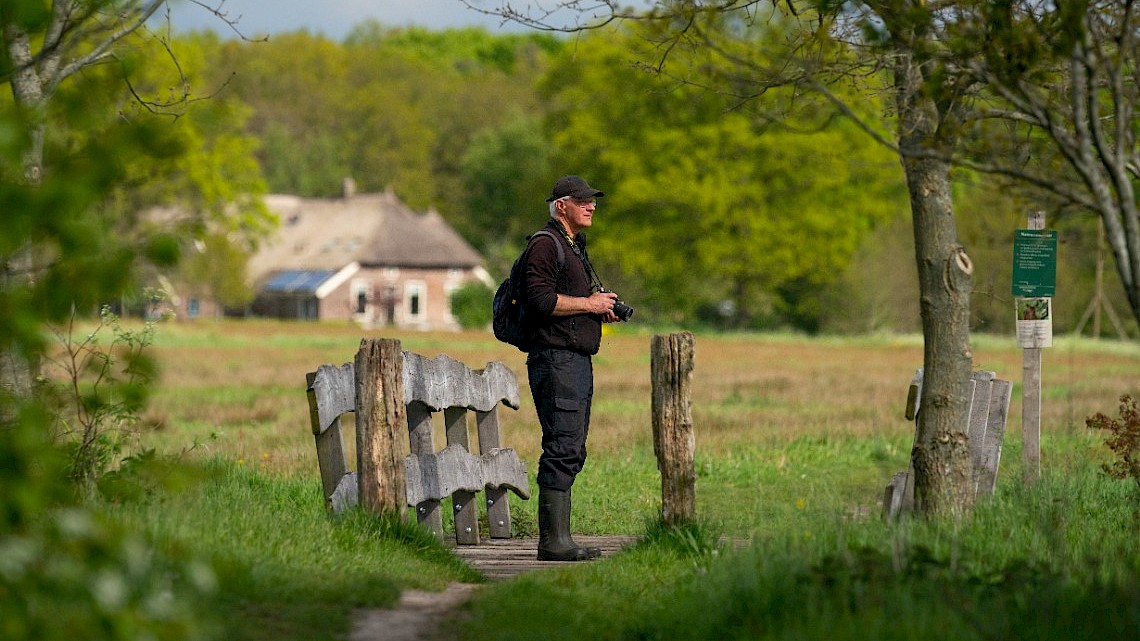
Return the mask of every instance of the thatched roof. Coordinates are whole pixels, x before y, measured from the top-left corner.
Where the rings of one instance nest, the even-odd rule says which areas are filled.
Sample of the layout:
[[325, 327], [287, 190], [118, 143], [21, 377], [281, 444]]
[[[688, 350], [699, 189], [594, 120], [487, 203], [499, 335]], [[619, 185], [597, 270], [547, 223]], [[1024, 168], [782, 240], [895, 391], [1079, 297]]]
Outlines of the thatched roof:
[[342, 198], [305, 198], [283, 195], [271, 195], [264, 198], [268, 208], [280, 218], [280, 227], [259, 248], [248, 264], [248, 276], [255, 283], [270, 274], [285, 270], [337, 270], [354, 262], [366, 267], [467, 268], [483, 265], [482, 257], [467, 243], [434, 211], [419, 215], [407, 207], [393, 193], [352, 195]]

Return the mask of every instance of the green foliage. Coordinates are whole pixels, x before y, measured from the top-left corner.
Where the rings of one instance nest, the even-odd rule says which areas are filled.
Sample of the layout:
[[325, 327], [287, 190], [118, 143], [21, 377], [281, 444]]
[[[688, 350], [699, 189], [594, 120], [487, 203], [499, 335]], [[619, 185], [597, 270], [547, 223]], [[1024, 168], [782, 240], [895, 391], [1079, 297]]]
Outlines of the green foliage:
[[452, 30], [436, 33], [416, 29], [391, 31], [374, 23], [361, 25], [342, 45], [304, 33], [283, 34], [267, 42], [224, 42], [211, 52], [212, 84], [219, 84], [234, 73], [241, 81], [230, 84], [232, 91], [255, 111], [245, 130], [265, 142], [258, 156], [272, 191], [312, 196], [340, 196], [343, 178], [353, 178], [360, 192], [378, 192], [391, 188], [413, 208], [436, 207], [449, 221], [462, 223], [466, 203], [459, 161], [476, 131], [495, 128], [518, 113], [534, 113], [533, 79], [557, 41], [548, 37], [492, 36], [481, 30]]
[[472, 329], [485, 328], [491, 323], [492, 317], [491, 303], [494, 293], [490, 288], [480, 281], [473, 281], [463, 285], [452, 293], [450, 299], [450, 304], [453, 315], [464, 329]]
[[657, 520], [647, 524], [645, 538], [638, 542], [638, 546], [667, 549], [682, 559], [687, 559], [699, 566], [707, 566], [710, 561], [726, 549], [719, 530], [706, 522], [700, 521], [674, 526], [665, 525], [663, 521]]
[[129, 641], [144, 638], [166, 641], [214, 638], [217, 622], [204, 614], [207, 600], [216, 588], [216, 578], [211, 568], [187, 555], [156, 555], [145, 540], [83, 508], [58, 508], [37, 515], [26, 528], [0, 530], [0, 635], [12, 641], [61, 641], [79, 638]]
[[[91, 494], [103, 473], [119, 466], [121, 457], [128, 455], [151, 385], [157, 374], [155, 364], [145, 351], [152, 343], [156, 325], [150, 320], [139, 330], [125, 329], [109, 307], [103, 307], [95, 329], [79, 326], [74, 314], [66, 326], [51, 328], [60, 352], [47, 358], [41, 392], [59, 403], [53, 411], [55, 443], [69, 452], [71, 461], [68, 475], [85, 494]], [[99, 343], [109, 331], [111, 335], [108, 344]]]
[[[128, 641], [143, 638], [174, 641], [215, 638], [216, 623], [206, 607], [217, 585], [213, 570], [185, 549], [159, 555], [138, 532], [115, 523], [88, 506], [75, 504], [75, 491], [66, 481], [68, 471], [75, 468], [75, 458], [50, 440], [49, 427], [55, 419], [41, 404], [7, 398], [5, 402], [19, 410], [14, 422], [0, 427], [0, 636], [7, 640], [50, 641], [89, 638]], [[93, 399], [85, 399], [93, 409], [103, 404]]]
[[1119, 419], [1112, 419], [1102, 413], [1098, 413], [1086, 420], [1086, 426], [1090, 429], [1099, 429], [1108, 431], [1110, 435], [1105, 443], [1117, 458], [1112, 463], [1103, 465], [1103, 470], [1113, 478], [1122, 479], [1130, 478], [1134, 481], [1138, 499], [1140, 499], [1140, 410], [1131, 395], [1125, 394], [1120, 398]]
[[[136, 92], [149, 100], [145, 104], [128, 94], [117, 106], [117, 111], [132, 120], [150, 122], [178, 145], [168, 157], [135, 156], [125, 159], [124, 176], [112, 194], [108, 205], [128, 224], [123, 227], [129, 233], [138, 233], [129, 226], [141, 224], [147, 233], [151, 224], [185, 239], [202, 239], [210, 235], [229, 234], [231, 243], [247, 248], [255, 245], [277, 223], [259, 198], [267, 190], [256, 155], [262, 143], [244, 130], [254, 112], [225, 86], [233, 79], [215, 78], [209, 68], [211, 52], [220, 45], [215, 38], [200, 35], [175, 42], [169, 52], [162, 43], [152, 38], [138, 44], [137, 60], [145, 57], [149, 64], [133, 64], [121, 72]], [[137, 221], [139, 212], [159, 205], [180, 207], [179, 217]], [[199, 92], [183, 97], [170, 88], [179, 81]]]
[[[779, 127], [758, 113], [731, 110], [732, 103], [696, 85], [671, 83], [631, 64], [644, 42], [638, 35], [616, 32], [586, 37], [589, 43], [559, 61], [546, 80], [558, 160], [567, 172], [583, 173], [607, 192], [595, 220], [594, 260], [618, 269], [612, 288], [651, 317], [676, 322], [710, 310], [706, 317], [723, 325], [747, 327], [793, 326], [814, 331], [827, 311], [821, 308], [819, 291], [847, 266], [865, 233], [905, 203], [895, 160], [847, 122], [830, 123], [826, 112], [784, 117]], [[756, 110], [778, 111], [791, 96], [772, 91]], [[707, 76], [697, 60], [690, 71], [697, 85]]]
[[[71, 37], [100, 37], [99, 19], [107, 9], [129, 23], [134, 6], [117, 2], [84, 3], [81, 12], [49, 11], [45, 2], [20, 0], [4, 3], [0, 18], [4, 55], [0, 62], [0, 206], [4, 232], [0, 237], [0, 425], [0, 637], [7, 639], [213, 639], [214, 623], [205, 606], [216, 584], [213, 570], [182, 550], [159, 555], [139, 533], [109, 521], [93, 503], [79, 499], [69, 475], [90, 484], [121, 452], [115, 433], [140, 412], [154, 370], [140, 349], [150, 338], [114, 327], [112, 345], [105, 350], [67, 330], [62, 349], [68, 373], [70, 410], [63, 412], [51, 393], [32, 395], [19, 385], [20, 373], [33, 372], [43, 356], [53, 351], [44, 326], [66, 324], [76, 310], [97, 309], [130, 288], [140, 261], [168, 268], [178, 255], [169, 230], [141, 229], [130, 215], [138, 211], [130, 202], [159, 168], [178, 164], [190, 141], [180, 132], [140, 113], [126, 113], [122, 81], [139, 59], [126, 48], [113, 49], [115, 63], [91, 67], [45, 89], [46, 102], [16, 105], [10, 55], [19, 50], [19, 35], [38, 45], [46, 39], [47, 20], [64, 16], [86, 20], [60, 30], [67, 42], [33, 60], [37, 65], [74, 45], [86, 50], [93, 42], [71, 43]], [[74, 437], [71, 448], [61, 448], [51, 437], [61, 429]], [[23, 167], [43, 167], [39, 181], [25, 182]]]
[[460, 161], [468, 214], [461, 229], [467, 238], [477, 238], [495, 273], [505, 274], [525, 242], [525, 238], [545, 222], [543, 201], [550, 188], [551, 162], [551, 148], [544, 135], [539, 119], [520, 114], [498, 127], [480, 131], [475, 134]]
[[183, 281], [189, 284], [190, 290], [182, 293], [187, 294], [199, 293], [204, 294], [223, 306], [231, 308], [241, 308], [254, 299], [254, 293], [245, 277], [245, 268], [249, 255], [247, 251], [235, 243], [225, 234], [213, 233], [194, 243], [180, 264], [180, 276]]

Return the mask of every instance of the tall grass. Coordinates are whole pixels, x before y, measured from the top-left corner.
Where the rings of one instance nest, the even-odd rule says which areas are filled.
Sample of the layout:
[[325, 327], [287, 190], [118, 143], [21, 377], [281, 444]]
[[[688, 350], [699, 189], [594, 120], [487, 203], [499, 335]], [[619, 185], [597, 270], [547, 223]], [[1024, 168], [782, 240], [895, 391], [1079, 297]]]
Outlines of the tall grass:
[[[792, 335], [697, 336], [693, 399], [699, 529], [679, 535], [649, 532], [648, 543], [612, 559], [524, 577], [480, 591], [468, 622], [453, 633], [467, 639], [850, 638], [1001, 638], [1039, 629], [1041, 611], [1056, 612], [1077, 623], [1097, 598], [1114, 606], [1114, 622], [1133, 621], [1138, 569], [1136, 537], [1122, 487], [1095, 471], [1111, 454], [1084, 426], [1085, 417], [1115, 408], [1122, 393], [1140, 396], [1140, 346], [1059, 338], [1043, 358], [1042, 481], [1029, 489], [1020, 484], [1020, 353], [1012, 338], [974, 337], [975, 369], [991, 369], [1015, 384], [996, 496], [958, 526], [907, 523], [889, 528], [879, 520], [882, 490], [891, 474], [906, 467], [915, 427], [902, 418], [907, 383], [923, 358], [920, 338], [811, 339]], [[222, 611], [228, 613], [235, 639], [343, 637], [353, 606], [386, 606], [402, 588], [439, 589], [449, 581], [477, 579], [439, 547], [408, 531], [361, 516], [331, 521], [323, 511], [303, 375], [322, 364], [350, 362], [366, 334], [400, 338], [403, 348], [428, 356], [444, 352], [474, 367], [499, 359], [519, 376], [523, 409], [502, 411], [503, 445], [517, 449], [533, 475], [540, 438], [526, 382], [524, 355], [481, 332], [427, 333], [365, 332], [353, 326], [262, 321], [203, 322], [163, 326], [154, 343], [163, 374], [139, 445], [174, 454], [199, 444], [182, 458], [208, 470], [207, 478], [176, 494], [121, 505], [120, 515], [168, 545], [194, 545], [223, 567]], [[624, 325], [608, 337], [595, 363], [597, 392], [586, 467], [575, 486], [575, 533], [645, 533], [660, 511], [660, 481], [652, 451], [648, 333]], [[534, 506], [511, 496], [517, 534], [534, 534]], [[720, 533], [751, 544], [744, 550], [710, 544]]]

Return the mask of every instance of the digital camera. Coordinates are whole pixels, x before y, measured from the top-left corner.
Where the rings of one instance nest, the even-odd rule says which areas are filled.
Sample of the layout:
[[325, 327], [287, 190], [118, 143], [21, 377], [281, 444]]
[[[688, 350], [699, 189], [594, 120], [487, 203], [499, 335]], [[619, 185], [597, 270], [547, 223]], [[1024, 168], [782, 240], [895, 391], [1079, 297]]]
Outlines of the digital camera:
[[[615, 316], [622, 322], [628, 322], [634, 313], [634, 308], [626, 304], [619, 298], [615, 302], [614, 306], [612, 310]], [[599, 292], [609, 292], [603, 287], [598, 289]]]

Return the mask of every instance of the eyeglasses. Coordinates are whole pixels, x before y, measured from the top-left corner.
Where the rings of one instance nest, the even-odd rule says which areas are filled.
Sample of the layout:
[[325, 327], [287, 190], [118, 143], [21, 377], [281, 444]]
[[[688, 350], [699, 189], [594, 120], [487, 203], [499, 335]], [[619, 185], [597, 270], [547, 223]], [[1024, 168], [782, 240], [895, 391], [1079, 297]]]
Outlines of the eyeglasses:
[[595, 198], [580, 198], [568, 196], [562, 199], [562, 200], [570, 202], [579, 207], [584, 207], [588, 206], [592, 204], [596, 206], [597, 204]]

